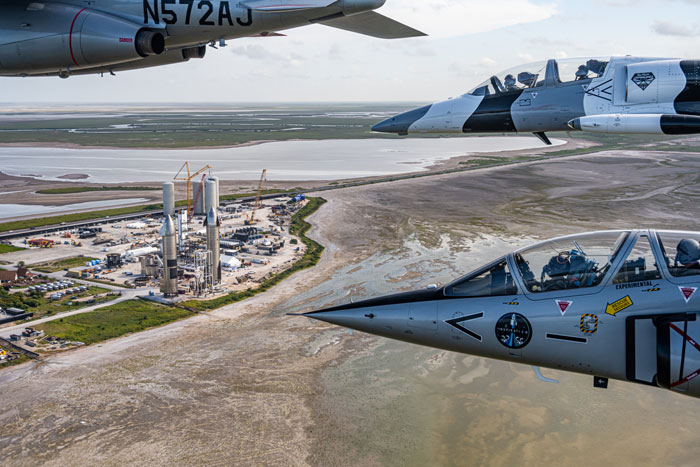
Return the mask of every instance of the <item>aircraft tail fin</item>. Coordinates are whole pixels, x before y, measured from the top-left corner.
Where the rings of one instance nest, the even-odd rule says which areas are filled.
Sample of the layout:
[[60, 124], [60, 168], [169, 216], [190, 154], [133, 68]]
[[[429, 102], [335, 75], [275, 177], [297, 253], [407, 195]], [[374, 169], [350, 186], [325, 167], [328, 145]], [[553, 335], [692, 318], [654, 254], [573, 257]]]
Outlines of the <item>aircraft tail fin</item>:
[[426, 34], [385, 16], [373, 11], [369, 11], [349, 16], [332, 17], [327, 19], [321, 18], [315, 21], [324, 25], [377, 38], [388, 39], [393, 39], [426, 36]]

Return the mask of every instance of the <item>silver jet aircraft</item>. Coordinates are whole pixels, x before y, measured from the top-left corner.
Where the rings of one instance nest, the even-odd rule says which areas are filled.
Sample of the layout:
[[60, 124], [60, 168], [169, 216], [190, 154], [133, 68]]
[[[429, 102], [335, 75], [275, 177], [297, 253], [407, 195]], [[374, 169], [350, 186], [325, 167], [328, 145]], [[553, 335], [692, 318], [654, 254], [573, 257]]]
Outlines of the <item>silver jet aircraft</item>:
[[700, 61], [662, 58], [645, 58], [627, 56], [607, 58], [553, 59], [547, 61], [519, 66], [494, 75], [463, 95], [396, 115], [375, 125], [373, 131], [405, 135], [412, 133], [532, 132], [547, 144], [551, 144], [545, 132], [556, 131], [581, 130], [602, 133], [637, 133], [674, 135], [700, 133]]
[[386, 296], [309, 312], [303, 316], [386, 337], [447, 350], [531, 365], [540, 379], [546, 380], [539, 371], [540, 366], [592, 375], [596, 387], [607, 387], [608, 378], [660, 387], [693, 397], [700, 395], [700, 331], [700, 232], [628, 230], [595, 232], [556, 238], [523, 248], [498, 259], [445, 286]]
[[253, 36], [261, 37], [282, 35], [277, 31], [314, 24], [320, 24], [375, 37], [388, 39], [421, 36], [425, 34], [373, 11], [383, 5], [385, 0], [111, 0], [68, 0], [54, 1], [0, 0], [0, 76], [46, 76], [55, 75], [65, 78], [75, 74], [112, 73], [116, 71], [151, 67], [188, 61], [193, 58], [203, 58], [207, 45], [225, 45], [225, 40]]

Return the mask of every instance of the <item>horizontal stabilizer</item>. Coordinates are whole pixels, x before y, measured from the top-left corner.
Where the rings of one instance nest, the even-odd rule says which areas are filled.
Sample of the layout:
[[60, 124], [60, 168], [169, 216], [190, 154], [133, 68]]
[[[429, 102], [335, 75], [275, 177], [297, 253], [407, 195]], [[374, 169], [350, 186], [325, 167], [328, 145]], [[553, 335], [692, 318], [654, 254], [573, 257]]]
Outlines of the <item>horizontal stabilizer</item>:
[[328, 26], [373, 37], [385, 39], [393, 39], [426, 36], [426, 34], [373, 11], [369, 11], [349, 16], [345, 16], [327, 20], [319, 20], [319, 23]]
[[265, 12], [275, 12], [301, 10], [320, 8], [324, 8], [336, 2], [338, 0], [248, 0], [241, 3], [244, 6], [254, 11]]

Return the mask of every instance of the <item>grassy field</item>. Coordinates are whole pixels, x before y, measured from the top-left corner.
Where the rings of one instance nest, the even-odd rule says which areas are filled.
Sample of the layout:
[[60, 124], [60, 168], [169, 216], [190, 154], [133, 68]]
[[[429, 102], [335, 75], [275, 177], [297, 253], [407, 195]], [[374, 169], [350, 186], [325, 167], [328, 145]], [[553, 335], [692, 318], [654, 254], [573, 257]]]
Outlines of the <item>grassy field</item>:
[[191, 309], [201, 311], [210, 310], [251, 297], [270, 288], [291, 275], [297, 271], [316, 265], [320, 259], [324, 248], [321, 244], [305, 236], [311, 225], [304, 219], [321, 207], [327, 200], [317, 197], [311, 197], [303, 208], [292, 216], [292, 223], [290, 227], [290, 233], [299, 237], [307, 248], [304, 255], [289, 268], [279, 273], [274, 274], [261, 283], [258, 288], [237, 292], [233, 292], [226, 295], [209, 300], [189, 300], [182, 303], [182, 305]]
[[[28, 296], [23, 293], [14, 293], [10, 294], [4, 291], [0, 291], [0, 306], [5, 307], [16, 307], [35, 314], [31, 319], [37, 319], [46, 316], [50, 316], [57, 313], [61, 313], [113, 300], [117, 296], [105, 296], [110, 290], [101, 287], [91, 286], [87, 291], [66, 296], [59, 300], [52, 300], [43, 296], [43, 294], [32, 294]], [[94, 298], [94, 302], [88, 304], [86, 300], [71, 300], [70, 297], [75, 296], [81, 299], [94, 296], [100, 294], [100, 297]]]
[[0, 254], [23, 250], [25, 248], [17, 247], [12, 245], [4, 244], [0, 244]]
[[195, 312], [179, 308], [166, 306], [148, 301], [135, 299], [122, 302], [90, 312], [61, 318], [35, 326], [37, 330], [42, 330], [48, 335], [85, 343], [87, 345], [169, 323], [195, 314]]
[[130, 214], [144, 212], [144, 213], [162, 211], [162, 204], [152, 204], [102, 210], [76, 213], [55, 216], [41, 217], [3, 223], [0, 224], [0, 232], [4, 232], [9, 231], [65, 223], [89, 220], [126, 214]]
[[53, 195], [60, 194], [68, 194], [101, 191], [156, 191], [162, 189], [157, 187], [133, 186], [108, 186], [96, 187], [92, 186], [84, 187], [77, 186], [73, 187], [69, 187], [46, 189], [36, 191], [37, 194], [49, 194]]
[[291, 139], [364, 138], [391, 136], [370, 133], [370, 127], [379, 120], [376, 112], [390, 114], [416, 107], [412, 104], [362, 104], [287, 105], [242, 107], [234, 106], [184, 106], [174, 113], [172, 108], [163, 111], [140, 108], [112, 111], [103, 109], [93, 110], [85, 107], [85, 112], [98, 113], [101, 117], [75, 115], [67, 118], [58, 114], [53, 118], [46, 118], [45, 114], [33, 121], [28, 113], [20, 120], [10, 120], [0, 123], [0, 130], [11, 130], [3, 132], [3, 143], [52, 143], [91, 146], [103, 146], [127, 148], [179, 148], [217, 146], [231, 146], [252, 141], [269, 140], [281, 141]]
[[76, 256], [67, 258], [30, 265], [28, 267], [37, 271], [45, 273], [53, 273], [67, 268], [69, 269], [75, 267], [84, 266], [86, 262], [94, 260], [99, 258], [97, 258], [82, 256]]

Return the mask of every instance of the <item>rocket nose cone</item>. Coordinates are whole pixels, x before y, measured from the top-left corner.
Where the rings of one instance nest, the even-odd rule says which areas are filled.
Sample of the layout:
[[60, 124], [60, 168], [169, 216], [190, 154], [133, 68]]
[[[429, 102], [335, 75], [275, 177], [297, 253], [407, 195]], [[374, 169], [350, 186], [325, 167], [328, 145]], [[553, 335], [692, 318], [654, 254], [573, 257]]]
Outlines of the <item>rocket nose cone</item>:
[[580, 118], [574, 118], [567, 123], [568, 127], [574, 130], [581, 130], [581, 127]]
[[215, 223], [217, 219], [217, 215], [215, 210], [212, 206], [207, 214], [207, 223], [210, 224]]
[[166, 214], [164, 222], [159, 232], [160, 235], [162, 236], [174, 234], [176, 233], [174, 223], [171, 216]]

